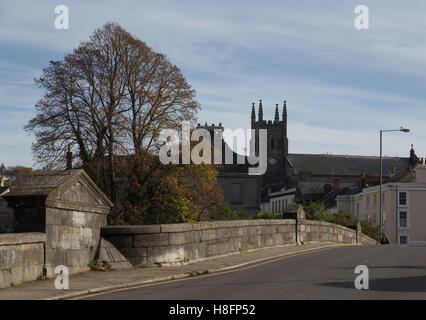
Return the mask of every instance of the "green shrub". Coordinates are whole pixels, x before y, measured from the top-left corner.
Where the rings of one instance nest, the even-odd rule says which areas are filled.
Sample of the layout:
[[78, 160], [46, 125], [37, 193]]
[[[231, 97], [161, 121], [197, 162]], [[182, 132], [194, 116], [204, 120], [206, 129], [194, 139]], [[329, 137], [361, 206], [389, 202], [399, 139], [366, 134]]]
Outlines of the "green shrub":
[[[341, 225], [347, 226], [356, 222], [356, 219], [349, 213], [342, 209], [341, 209], [336, 213], [332, 213], [326, 209], [323, 203], [319, 202], [312, 202], [304, 207], [306, 219], [324, 221]], [[373, 219], [360, 220], [362, 233], [376, 240], [376, 241], [380, 241], [381, 236], [380, 233], [380, 228]]]
[[337, 213], [333, 213], [326, 209], [322, 202], [316, 201], [318, 202], [312, 202], [308, 205], [304, 206], [305, 215], [306, 219], [313, 220], [324, 221], [345, 226], [347, 226], [355, 222], [354, 217], [349, 213], [342, 209], [340, 209]]
[[243, 209], [232, 209], [229, 205], [218, 208], [216, 208], [214, 213], [210, 218], [210, 220], [234, 220], [249, 219], [249, 217], [247, 213], [245, 213]]
[[362, 233], [365, 235], [369, 236], [369, 237], [374, 239], [379, 242], [380, 242], [381, 237], [380, 230], [380, 226], [377, 225], [374, 220], [370, 218], [371, 219], [360, 220], [361, 228]]
[[281, 219], [283, 218], [283, 214], [281, 213], [263, 212], [258, 212], [257, 214], [252, 217], [252, 219]]

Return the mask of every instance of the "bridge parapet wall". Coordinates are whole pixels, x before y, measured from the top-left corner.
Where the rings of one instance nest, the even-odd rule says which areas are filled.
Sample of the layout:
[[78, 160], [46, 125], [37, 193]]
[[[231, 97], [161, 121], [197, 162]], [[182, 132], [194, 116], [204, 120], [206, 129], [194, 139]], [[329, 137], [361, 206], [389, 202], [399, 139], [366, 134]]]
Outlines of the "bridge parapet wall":
[[101, 229], [102, 236], [112, 243], [135, 266], [148, 266], [156, 264], [178, 265], [230, 254], [237, 254], [243, 251], [269, 247], [273, 247], [296, 244], [296, 220], [241, 220], [155, 225], [131, 226], [108, 226]]
[[328, 242], [348, 244], [357, 244], [357, 231], [343, 226], [335, 224], [322, 221], [311, 220], [307, 220], [303, 219], [298, 221], [298, 242], [303, 244], [324, 242]]
[[[260, 220], [239, 220], [159, 225], [125, 226], [108, 226], [102, 228], [101, 235], [114, 245], [134, 266], [173, 265], [179, 265], [242, 252], [249, 250], [290, 245], [326, 242], [348, 244], [357, 244], [357, 231], [338, 225], [321, 221], [285, 219]], [[372, 244], [374, 240], [364, 236], [363, 244], [370, 244], [366, 239], [370, 239]]]
[[42, 233], [17, 233], [15, 234], [0, 234], [0, 288], [3, 288], [22, 283], [26, 281], [36, 280], [43, 272], [46, 239], [46, 235]]

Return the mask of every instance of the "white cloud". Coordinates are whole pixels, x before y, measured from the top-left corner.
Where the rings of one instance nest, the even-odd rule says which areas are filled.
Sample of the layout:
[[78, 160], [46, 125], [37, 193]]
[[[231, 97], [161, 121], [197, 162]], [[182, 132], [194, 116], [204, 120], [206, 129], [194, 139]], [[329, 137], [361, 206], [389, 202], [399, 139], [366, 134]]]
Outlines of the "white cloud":
[[[94, 29], [109, 21], [115, 21], [158, 51], [166, 53], [170, 60], [179, 66], [197, 92], [203, 107], [199, 121], [220, 122], [230, 128], [249, 127], [251, 101], [264, 100], [265, 118], [272, 119], [275, 104], [287, 98], [289, 110], [289, 134], [291, 150], [309, 153], [324, 152], [368, 154], [376, 150], [377, 133], [380, 128], [408, 125], [414, 132], [406, 137], [395, 137], [389, 152], [399, 153], [406, 149], [407, 139], [426, 150], [421, 121], [426, 114], [423, 110], [426, 101], [420, 89], [426, 82], [426, 41], [423, 34], [426, 24], [423, 13], [426, 8], [426, 2], [413, 0], [409, 4], [372, 0], [367, 3], [370, 9], [370, 30], [358, 31], [353, 28], [354, 10], [359, 1], [298, 2], [292, 1], [247, 2], [185, 1], [127, 1], [125, 6], [114, 1], [62, 1], [70, 10], [70, 29], [59, 31], [54, 28], [54, 9], [58, 2], [51, 0], [37, 3], [30, 1], [0, 3], [0, 46], [25, 46], [25, 50], [44, 50], [59, 56], [77, 46], [80, 41], [87, 39]], [[41, 92], [32, 86], [32, 79], [40, 74], [41, 70], [31, 65], [31, 61], [12, 62], [0, 54], [0, 106], [31, 109]], [[18, 129], [23, 121], [13, 117]], [[1, 110], [0, 119], [5, 116]]]

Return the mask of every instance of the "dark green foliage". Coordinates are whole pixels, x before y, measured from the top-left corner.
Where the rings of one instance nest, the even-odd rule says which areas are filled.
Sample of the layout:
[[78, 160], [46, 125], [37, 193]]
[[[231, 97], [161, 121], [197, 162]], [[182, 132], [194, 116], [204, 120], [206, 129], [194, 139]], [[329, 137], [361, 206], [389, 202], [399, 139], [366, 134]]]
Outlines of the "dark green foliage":
[[[305, 206], [304, 207], [306, 219], [313, 220], [324, 221], [341, 225], [348, 226], [356, 223], [356, 219], [349, 213], [342, 209], [341, 209], [336, 213], [332, 213], [325, 207], [323, 203], [319, 202], [312, 202]], [[371, 219], [360, 220], [362, 233], [380, 242], [380, 227], [376, 225], [375, 221]]]
[[252, 217], [252, 219], [281, 219], [283, 218], [283, 214], [281, 213], [263, 212], [258, 212], [257, 214]]
[[374, 239], [379, 242], [380, 242], [381, 237], [380, 232], [380, 226], [376, 225], [375, 221], [371, 218], [369, 219], [362, 220], [360, 221], [362, 233]]

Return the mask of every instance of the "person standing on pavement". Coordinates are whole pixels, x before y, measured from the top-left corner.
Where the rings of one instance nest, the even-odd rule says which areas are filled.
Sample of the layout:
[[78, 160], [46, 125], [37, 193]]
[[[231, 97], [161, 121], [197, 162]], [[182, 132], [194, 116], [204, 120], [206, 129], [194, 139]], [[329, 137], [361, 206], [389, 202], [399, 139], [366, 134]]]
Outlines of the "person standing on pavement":
[[389, 240], [386, 236], [384, 232], [382, 235], [382, 237], [380, 243], [383, 244], [389, 244]]

